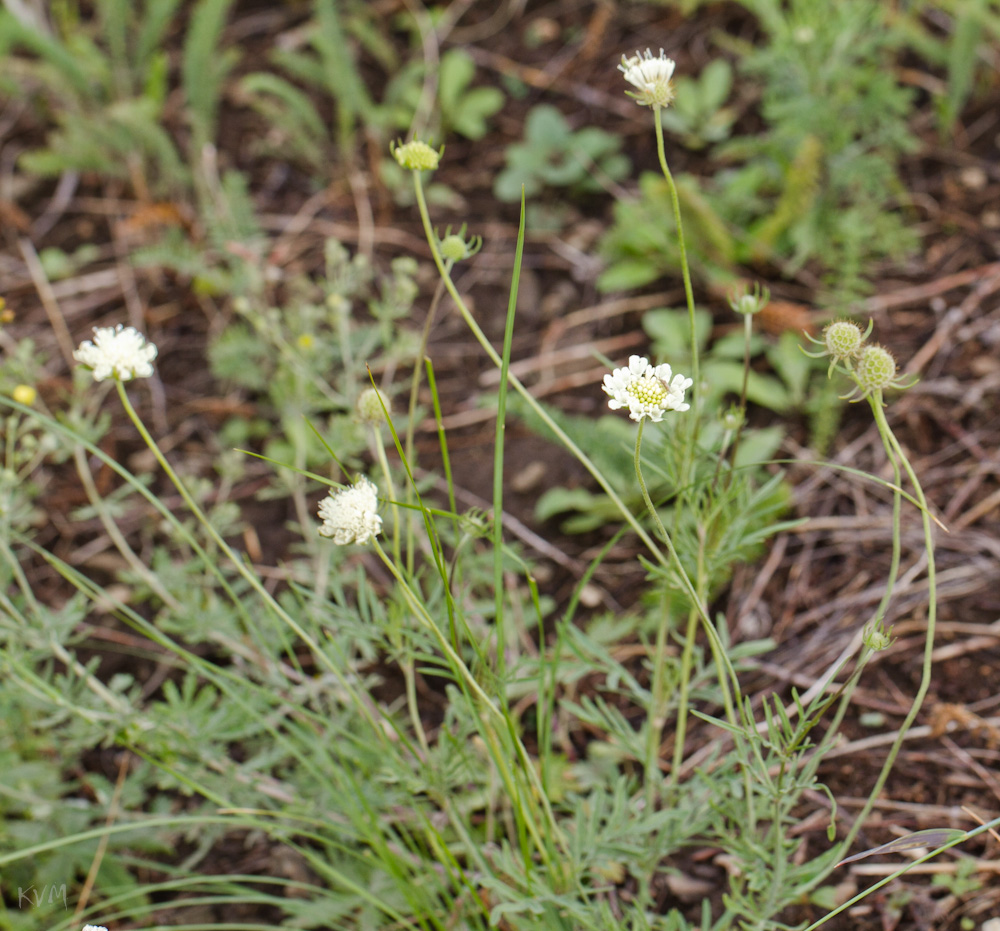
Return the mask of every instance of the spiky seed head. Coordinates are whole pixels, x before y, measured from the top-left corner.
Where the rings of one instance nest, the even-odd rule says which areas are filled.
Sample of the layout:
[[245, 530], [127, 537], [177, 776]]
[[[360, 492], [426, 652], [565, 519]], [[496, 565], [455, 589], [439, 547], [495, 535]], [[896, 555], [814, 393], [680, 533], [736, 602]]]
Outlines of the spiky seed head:
[[854, 357], [858, 352], [864, 339], [861, 329], [857, 324], [847, 320], [840, 320], [830, 323], [824, 330], [824, 340], [827, 352], [835, 361], [840, 361]]
[[893, 384], [897, 370], [896, 362], [890, 352], [880, 345], [875, 344], [865, 347], [860, 353], [855, 370], [858, 383], [865, 394], [889, 387]]

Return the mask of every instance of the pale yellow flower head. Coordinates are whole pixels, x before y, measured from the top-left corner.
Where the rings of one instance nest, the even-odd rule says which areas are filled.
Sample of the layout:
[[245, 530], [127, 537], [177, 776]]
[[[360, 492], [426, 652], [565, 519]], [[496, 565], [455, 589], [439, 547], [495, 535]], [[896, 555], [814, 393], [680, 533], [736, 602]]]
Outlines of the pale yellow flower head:
[[94, 340], [85, 340], [73, 354], [74, 359], [91, 370], [95, 381], [102, 381], [112, 378], [127, 381], [133, 378], [147, 378], [153, 374], [152, 361], [156, 358], [158, 350], [155, 345], [146, 341], [145, 337], [134, 328], [119, 324], [115, 327], [94, 327]]

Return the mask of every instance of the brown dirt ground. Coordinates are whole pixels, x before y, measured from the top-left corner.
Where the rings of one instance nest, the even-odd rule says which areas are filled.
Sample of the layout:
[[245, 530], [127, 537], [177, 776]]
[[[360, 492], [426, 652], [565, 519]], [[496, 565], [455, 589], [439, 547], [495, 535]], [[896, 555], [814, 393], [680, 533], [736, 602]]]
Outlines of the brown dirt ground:
[[[932, 508], [949, 530], [936, 533], [940, 610], [933, 689], [860, 843], [873, 845], [918, 828], [971, 825], [958, 806], [967, 806], [986, 820], [1000, 809], [1000, 413], [1000, 161], [1000, 89], [971, 107], [949, 147], [937, 143], [929, 117], [914, 128], [927, 144], [903, 169], [915, 201], [923, 247], [904, 267], [886, 268], [860, 314], [873, 317], [877, 332], [921, 382], [891, 402], [888, 415], [923, 482]], [[490, 336], [500, 341], [517, 215], [489, 193], [505, 144], [520, 137], [525, 111], [540, 100], [553, 101], [578, 124], [595, 124], [624, 135], [637, 172], [656, 164], [647, 115], [622, 97], [613, 65], [623, 49], [662, 43], [680, 51], [679, 70], [697, 69], [707, 59], [711, 29], [750, 30], [746, 15], [728, 5], [707, 6], [688, 22], [667, 7], [635, 6], [558, 1], [508, 4], [513, 19], [493, 34], [485, 3], [472, 4], [466, 45], [487, 74], [516, 69], [531, 93], [506, 107], [487, 141], [450, 143], [438, 178], [463, 196], [464, 211], [436, 217], [441, 224], [469, 221], [487, 244], [460, 280]], [[180, 280], [127, 268], [118, 220], [136, 208], [135, 191], [84, 177], [68, 203], [51, 201], [52, 188], [39, 188], [17, 206], [29, 225], [5, 224], [4, 295], [18, 316], [11, 333], [34, 339], [54, 360], [42, 394], [53, 397], [69, 384], [57, 342], [18, 240], [28, 238], [36, 249], [94, 241], [103, 254], [86, 275], [60, 284], [58, 309], [76, 343], [94, 325], [118, 322], [123, 306], [160, 347], [159, 380], [140, 395], [156, 431], [176, 453], [209, 461], [215, 452], [214, 431], [235, 402], [212, 383], [205, 361], [206, 337], [218, 324]], [[880, 595], [890, 555], [889, 497], [849, 474], [802, 463], [789, 468], [797, 513], [810, 521], [773, 541], [760, 565], [740, 567], [720, 603], [738, 637], [772, 636], [780, 646], [760, 663], [753, 685], [758, 694], [808, 688], [839, 657]], [[592, 362], [575, 362], [569, 350], [620, 336], [618, 356], [640, 349], [643, 296], [601, 297], [587, 252], [610, 217], [610, 198], [600, 197], [577, 214], [564, 237], [528, 234], [514, 358], [524, 362], [534, 391], [571, 412], [599, 414], [603, 404]], [[926, 589], [919, 522], [912, 512], [905, 515], [902, 580], [889, 618], [898, 639], [865, 677], [844, 742], [821, 769], [846, 818], [859, 807], [887, 748], [880, 736], [901, 722], [918, 681]], [[346, 184], [337, 178], [318, 200], [292, 168], [251, 162], [242, 145], [255, 128], [243, 112], [226, 112], [220, 161], [251, 171], [260, 209], [275, 229], [297, 215], [303, 222], [287, 250], [296, 266], [317, 269], [324, 237], [333, 234], [353, 248], [360, 234], [356, 205]], [[454, 315], [443, 312], [431, 340], [461, 490], [469, 505], [489, 498], [493, 426], [475, 413], [489, 367]], [[951, 929], [1000, 915], [999, 844], [987, 838], [966, 849], [988, 869], [982, 890], [959, 901], [915, 874], [896, 887], [896, 898], [873, 896], [837, 928]], [[508, 459], [517, 472], [539, 460], [548, 465], [543, 484], [511, 489], [507, 505], [524, 527], [516, 533], [551, 571], [547, 587], [562, 600], [600, 540], [560, 536], [555, 526], [537, 527], [532, 505], [547, 483], [579, 483], [581, 470], [551, 445], [514, 427], [510, 432]], [[368, 193], [377, 262], [405, 253], [427, 258], [415, 213], [396, 209], [377, 179], [377, 153], [368, 153]], [[867, 409], [850, 408], [829, 458], [887, 477], [884, 456]], [[251, 47], [302, 20], [295, 7], [242, 4], [231, 28]], [[626, 604], [638, 581], [631, 544], [624, 542], [595, 579], [604, 599]], [[101, 572], [100, 552], [74, 528], [54, 522], [48, 544], [82, 569]], [[571, 48], [524, 49], [525, 32], [552, 25], [578, 27], [579, 42]], [[825, 798], [815, 798], [816, 817], [803, 817], [802, 833], [812, 851], [825, 843]], [[765, 282], [808, 321], [814, 314], [799, 284]], [[872, 859], [842, 870], [840, 880], [863, 887], [887, 868]], [[54, 516], [83, 497], [68, 481], [51, 492], [47, 504]], [[126, 461], [138, 448], [125, 424], [109, 438], [109, 449]], [[812, 460], [799, 423], [782, 453], [790, 459]], [[18, 124], [11, 138], [22, 147], [37, 139], [37, 127]], [[663, 281], [648, 290], [671, 294], [657, 304], [679, 300], [678, 281]], [[858, 720], [860, 712], [879, 712], [885, 722], [873, 732]], [[721, 326], [728, 320], [724, 300], [707, 297]], [[690, 169], [693, 157], [678, 150], [674, 170]], [[237, 495], [249, 506], [256, 488], [247, 485]], [[379, 5], [389, 15], [405, 7], [388, 0]], [[953, 870], [955, 861], [944, 857], [932, 870]], [[241, 869], [243, 852], [222, 866]]]

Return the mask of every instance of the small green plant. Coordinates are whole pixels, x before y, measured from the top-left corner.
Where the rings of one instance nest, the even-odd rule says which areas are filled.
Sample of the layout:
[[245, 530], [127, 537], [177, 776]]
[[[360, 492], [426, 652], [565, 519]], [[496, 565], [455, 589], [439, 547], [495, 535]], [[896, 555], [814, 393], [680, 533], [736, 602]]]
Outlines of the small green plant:
[[[255, 398], [268, 419], [251, 433], [246, 419], [234, 417], [222, 429], [231, 446], [244, 446], [260, 438], [253, 433], [267, 432], [264, 454], [275, 461], [295, 463], [298, 469], [313, 469], [327, 461], [327, 444], [335, 446], [341, 461], [354, 467], [367, 445], [367, 434], [354, 409], [366, 377], [365, 365], [376, 372], [394, 368], [415, 353], [415, 341], [399, 330], [397, 323], [407, 315], [417, 294], [414, 262], [406, 257], [395, 260], [389, 273], [380, 275], [362, 255], [350, 256], [339, 242], [327, 242], [325, 278], [316, 284], [303, 280], [296, 283], [296, 300], [288, 307], [267, 306], [263, 293], [245, 295], [236, 302], [237, 319], [219, 333], [208, 353], [214, 376]], [[369, 323], [357, 323], [356, 305], [368, 309]], [[278, 422], [281, 432], [275, 436], [269, 421]]]
[[164, 125], [170, 73], [168, 55], [162, 47], [168, 32], [177, 25], [178, 0], [144, 0], [135, 4], [121, 0], [100, 0], [89, 20], [75, 1], [54, 5], [52, 32], [25, 14], [20, 18], [10, 9], [0, 10], [0, 55], [4, 57], [8, 93], [32, 103], [56, 122], [44, 147], [23, 153], [19, 163], [26, 172], [48, 176], [70, 171], [88, 171], [128, 180], [139, 198], [175, 196], [186, 192], [199, 175], [202, 146], [213, 141], [222, 82], [236, 61], [233, 49], [220, 49], [221, 32], [232, 0], [200, 0], [193, 9], [185, 38], [181, 82], [192, 132], [187, 158]]
[[494, 87], [472, 87], [475, 74], [475, 66], [470, 56], [460, 49], [451, 49], [442, 56], [437, 77], [442, 136], [454, 132], [472, 140], [479, 140], [486, 134], [489, 120], [503, 107], [505, 98], [502, 91]]
[[[934, 91], [934, 104], [937, 112], [939, 135], [947, 141], [964, 107], [987, 87], [990, 75], [988, 62], [992, 46], [1000, 36], [1000, 12], [990, 0], [960, 0], [943, 4], [937, 0], [925, 0], [908, 8], [899, 10], [890, 21], [892, 27], [921, 58], [947, 72], [943, 87]], [[945, 29], [936, 27], [942, 21], [948, 22]]]
[[936, 874], [932, 879], [932, 885], [946, 889], [951, 895], [962, 897], [980, 890], [983, 886], [983, 881], [978, 875], [978, 867], [975, 859], [970, 857], [963, 857], [956, 862], [954, 871]]
[[627, 157], [620, 153], [621, 139], [595, 127], [587, 127], [574, 131], [564, 116], [553, 105], [541, 104], [533, 108], [526, 118], [523, 142], [511, 144], [506, 151], [506, 166], [494, 182], [494, 192], [500, 200], [515, 201], [520, 200], [522, 184], [527, 197], [536, 196], [548, 187], [566, 188], [573, 192], [585, 193], [601, 190], [598, 173], [613, 181], [619, 180], [628, 173], [630, 163]]
[[[202, 470], [158, 443], [134, 403], [164, 357], [133, 327], [100, 327], [75, 350], [76, 381], [55, 418], [37, 402], [24, 353], [0, 378], [5, 440], [0, 490], [0, 712], [15, 725], [0, 735], [0, 755], [10, 770], [0, 810], [14, 827], [0, 842], [0, 870], [30, 882], [55, 864], [88, 892], [71, 916], [54, 905], [42, 914], [51, 931], [75, 930], [82, 921], [146, 925], [167, 899], [175, 921], [205, 925], [204, 908], [259, 907], [264, 922], [304, 928], [559, 931], [779, 930], [790, 906], [830, 900], [828, 879], [864, 826], [931, 684], [937, 598], [932, 518], [920, 482], [886, 415], [889, 393], [908, 386], [891, 354], [852, 321], [836, 321], [816, 343], [817, 362], [756, 338], [753, 320], [769, 299], [764, 288], [731, 296], [743, 332], [710, 345], [707, 319], [696, 307], [680, 191], [666, 159], [661, 111], [675, 99], [674, 61], [648, 52], [621, 60], [633, 100], [651, 109], [664, 201], [685, 293], [684, 307], [651, 313], [646, 330], [669, 363], [635, 355], [591, 387], [612, 411], [598, 428], [542, 405], [510, 369], [525, 233], [523, 200], [501, 349], [490, 342], [457, 285], [455, 269], [481, 246], [477, 237], [434, 229], [423, 183], [444, 153], [416, 139], [391, 147], [393, 159], [409, 177], [430, 255], [444, 293], [500, 376], [495, 402], [492, 513], [458, 511], [429, 341], [401, 337], [398, 329], [418, 295], [415, 263], [403, 257], [383, 272], [329, 240], [322, 275], [272, 284], [264, 257], [273, 255], [238, 173], [202, 176], [219, 212], [203, 250], [185, 253], [203, 301], [225, 292], [238, 316], [211, 345], [212, 370], [234, 390], [256, 400], [263, 427], [231, 421], [223, 430], [264, 449], [234, 465], [232, 452]], [[747, 427], [748, 402], [782, 412], [806, 395], [814, 367], [854, 387], [853, 398], [870, 409], [891, 476], [874, 480], [893, 501], [890, 572], [853, 653], [807, 690], [749, 698], [743, 671], [767, 641], [738, 642], [712, 601], [733, 571], [782, 526], [788, 491], [766, 461], [781, 435]], [[926, 636], [919, 686], [862, 808], [843, 829], [832, 804], [826, 849], [800, 839], [801, 810], [823, 787], [817, 776], [871, 657], [892, 643], [886, 621], [903, 564], [903, 504], [913, 505], [922, 522]], [[566, 606], [542, 595], [531, 561], [505, 535], [505, 428], [514, 414], [531, 419], [574, 456], [603, 494], [615, 533], [579, 579]], [[99, 574], [46, 548], [36, 497], [54, 464], [74, 463], [86, 497], [78, 516], [99, 525], [109, 556]], [[262, 483], [265, 498], [286, 490], [293, 507], [273, 524], [298, 534], [280, 567], [264, 566], [228, 489], [252, 465], [277, 471]], [[576, 615], [588, 583], [625, 532], [648, 581], [635, 608]], [[729, 868], [698, 911], [664, 905], [664, 882], [705, 849], [720, 852]], [[445, 489], [436, 500], [415, 456], [418, 401], [425, 378]], [[107, 451], [109, 397], [125, 418], [156, 470], [136, 474]], [[934, 846], [921, 860], [993, 828], [999, 818], [972, 831], [934, 828], [847, 859]], [[74, 754], [112, 747], [121, 760], [119, 781], [76, 764], [70, 782], [56, 763], [60, 747]], [[219, 872], [209, 856], [238, 842], [259, 847], [260, 874]], [[317, 63], [343, 55], [334, 5], [318, 0]], [[374, 376], [415, 361], [406, 415]], [[751, 361], [766, 352], [779, 378], [754, 381]], [[346, 145], [359, 115], [351, 101], [341, 117], [339, 143]], [[890, 880], [890, 876], [812, 923], [811, 931]], [[124, 514], [137, 527], [138, 552], [119, 525]], [[127, 656], [95, 650], [100, 632]], [[111, 480], [102, 494], [91, 471], [98, 464]]]
[[[832, 7], [832, 20], [823, 6], [804, 0], [785, 5], [767, 0], [745, 4], [759, 19], [766, 39], [757, 45], [722, 37], [718, 40], [735, 55], [740, 80], [757, 80], [762, 88], [760, 109], [766, 127], [759, 135], [738, 137], [712, 146], [709, 155], [726, 167], [709, 177], [678, 177], [677, 190], [688, 216], [692, 267], [700, 279], [724, 286], [740, 266], [776, 265], [790, 278], [809, 263], [823, 276], [820, 303], [839, 307], [869, 290], [868, 277], [879, 262], [903, 257], [916, 245], [913, 233], [903, 214], [906, 198], [897, 168], [902, 157], [915, 149], [916, 141], [907, 124], [915, 101], [912, 91], [897, 80], [887, 63], [896, 60], [904, 44], [903, 32], [886, 23], [887, 7], [872, 0], [850, 0]], [[649, 175], [641, 177], [638, 201], [617, 205], [615, 223], [600, 247], [609, 265], [600, 283], [605, 290], [640, 286], [677, 265], [672, 231], [661, 228], [669, 219], [662, 179]], [[687, 145], [691, 122], [678, 105], [677, 116], [666, 115], [665, 122]], [[725, 83], [720, 70], [710, 86], [717, 98]], [[686, 106], [703, 108], [704, 86]]]
[[676, 81], [677, 93], [671, 108], [663, 111], [661, 117], [665, 130], [679, 137], [686, 146], [697, 150], [729, 138], [736, 114], [734, 110], [725, 106], [732, 90], [733, 72], [731, 64], [723, 58], [717, 58], [708, 63], [697, 77], [679, 76]]
[[[473, 86], [476, 68], [471, 56], [459, 47], [445, 51], [431, 74], [422, 55], [406, 61], [380, 34], [371, 12], [358, 5], [340, 7], [331, 0], [315, 0], [313, 16], [297, 45], [275, 49], [270, 58], [277, 71], [256, 71], [242, 78], [236, 90], [239, 100], [261, 114], [272, 129], [271, 138], [257, 140], [257, 153], [291, 155], [315, 173], [326, 175], [330, 170], [332, 150], [338, 146], [346, 156], [353, 151], [351, 143], [359, 126], [385, 141], [390, 133], [408, 128], [416, 119], [432, 137], [454, 132], [473, 140], [485, 135], [489, 120], [503, 107], [504, 95], [498, 88]], [[387, 77], [381, 101], [373, 98], [361, 78], [347, 32], [362, 38], [361, 47], [385, 70]], [[316, 96], [333, 100], [337, 114], [332, 130], [328, 128]], [[407, 19], [404, 24], [419, 38], [418, 20]]]

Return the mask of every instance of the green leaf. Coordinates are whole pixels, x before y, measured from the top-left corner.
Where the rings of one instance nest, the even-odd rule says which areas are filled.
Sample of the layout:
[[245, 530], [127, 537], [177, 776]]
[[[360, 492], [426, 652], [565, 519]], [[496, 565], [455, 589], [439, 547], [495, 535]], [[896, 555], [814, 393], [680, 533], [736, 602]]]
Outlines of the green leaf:
[[535, 507], [536, 518], [541, 521], [547, 520], [558, 514], [570, 511], [587, 511], [596, 500], [596, 496], [584, 488], [567, 489], [558, 487], [547, 490], [538, 500]]
[[[670, 360], [689, 357], [691, 344], [689, 315], [687, 309], [655, 309], [646, 313], [642, 319], [642, 326], [653, 342], [651, 351], [654, 358]], [[712, 315], [704, 309], [696, 309], [695, 314], [696, 341], [700, 352], [705, 349], [712, 330]]]
[[[792, 405], [791, 396], [779, 380], [750, 370], [747, 385], [747, 399], [751, 402], [779, 413], [788, 410]], [[744, 373], [742, 363], [710, 359], [705, 362], [701, 372], [709, 385], [713, 395], [731, 394], [738, 397], [742, 389]]]
[[618, 291], [627, 291], [639, 289], [663, 276], [660, 264], [654, 261], [637, 258], [635, 259], [623, 259], [615, 262], [599, 275], [597, 282], [597, 289], [604, 293]]

